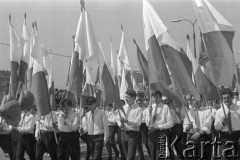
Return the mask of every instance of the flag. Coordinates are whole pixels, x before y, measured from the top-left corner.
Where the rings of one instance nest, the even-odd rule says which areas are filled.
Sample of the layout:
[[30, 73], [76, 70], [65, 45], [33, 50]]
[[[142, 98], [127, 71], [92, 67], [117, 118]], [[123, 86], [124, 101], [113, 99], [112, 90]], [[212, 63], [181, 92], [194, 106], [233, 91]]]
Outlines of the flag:
[[189, 43], [189, 39], [187, 45], [188, 55], [192, 54], [192, 58], [193, 72], [195, 79], [195, 83], [199, 93], [203, 96], [204, 100], [215, 100], [219, 99], [219, 96], [218, 91], [216, 87], [204, 74], [201, 69], [199, 63], [191, 51]]
[[147, 16], [151, 26], [153, 32], [156, 37], [157, 42], [159, 45], [165, 58], [165, 60], [174, 80], [175, 86], [180, 90], [183, 95], [190, 94], [192, 94], [195, 98], [200, 99], [200, 96], [197, 91], [191, 79], [187, 70], [186, 64], [190, 61], [189, 60], [186, 55], [182, 54], [182, 49], [178, 44], [176, 41], [168, 31], [166, 26], [165, 26], [160, 18], [152, 6], [145, 0], [144, 1], [144, 5], [146, 16]]
[[207, 0], [195, 0], [194, 5], [195, 11], [198, 18], [198, 22], [202, 33], [204, 43], [206, 46], [206, 52], [208, 56], [210, 65], [209, 69], [215, 81], [215, 85], [219, 86], [219, 85], [228, 87], [232, 87], [232, 82], [235, 64], [234, 59], [232, 47], [232, 42], [234, 35], [234, 29], [232, 25], [210, 4]]
[[133, 86], [133, 90], [137, 92], [139, 89], [137, 83], [137, 78], [136, 71], [133, 71], [131, 75], [131, 78]]
[[24, 40], [25, 41], [23, 45], [23, 51], [21, 55], [21, 58], [19, 72], [19, 76], [18, 76], [21, 82], [23, 82], [23, 84], [25, 84], [26, 78], [26, 74], [28, 67], [29, 60], [30, 56], [30, 45], [29, 47], [30, 37], [29, 32], [28, 32], [26, 24], [26, 14], [25, 12], [24, 19], [22, 33], [22, 37]]
[[86, 64], [87, 63], [89, 70], [89, 71], [90, 74], [95, 86], [95, 83], [99, 77], [99, 56], [98, 58], [99, 52], [99, 46], [97, 41], [96, 38], [91, 21], [90, 17], [86, 9], [85, 11], [85, 15], [86, 31], [87, 49], [88, 53], [87, 60]]
[[79, 58], [79, 53], [75, 51], [74, 51], [72, 55], [71, 61], [71, 65], [70, 69], [68, 85], [68, 91], [72, 92], [73, 93], [78, 97], [80, 96], [82, 89], [82, 81], [83, 67], [83, 63]]
[[36, 29], [34, 25], [34, 22], [32, 25], [32, 29], [31, 34], [29, 46], [30, 50], [29, 48], [30, 51], [28, 64], [27, 77], [27, 89], [31, 91], [32, 78], [33, 66], [33, 59], [31, 55], [32, 50], [35, 42], [35, 39], [37, 35]]
[[110, 45], [111, 59], [111, 63], [112, 75], [114, 82], [116, 85], [115, 77], [117, 77], [118, 73], [117, 59], [117, 55], [114, 51], [112, 43], [112, 39], [111, 38]]
[[32, 54], [34, 54], [33, 66], [32, 85], [31, 89], [34, 96], [37, 109], [38, 115], [41, 116], [47, 115], [50, 111], [50, 103], [48, 89], [47, 82], [45, 76], [45, 72], [43, 64], [43, 57], [40, 57], [44, 55], [45, 55], [46, 49], [42, 48], [44, 46], [39, 42], [39, 38], [37, 37], [34, 45], [33, 48]]
[[69, 68], [68, 87], [68, 91], [72, 92], [73, 93], [77, 96], [78, 99], [81, 94], [82, 88], [83, 69], [83, 61], [86, 57], [86, 53], [85, 36], [85, 17], [84, 19], [85, 10], [82, 8], [79, 19], [76, 31], [75, 43], [75, 47], [74, 51], [72, 55], [70, 69]]
[[[150, 19], [148, 11], [147, 6], [149, 6], [148, 2], [144, 0], [143, 3], [143, 22], [145, 41], [145, 45], [147, 54], [148, 64], [148, 69], [149, 83], [150, 85], [156, 83], [161, 83], [167, 86], [171, 84], [171, 82], [167, 67], [166, 66], [165, 60], [164, 60], [162, 52], [158, 43], [154, 32], [154, 29], [156, 29], [161, 33], [168, 29], [167, 28], [161, 27], [154, 28], [152, 27], [157, 27], [151, 24], [151, 19]], [[160, 20], [158, 23], [158, 25], [162, 23]]]
[[48, 88], [49, 98], [50, 102], [51, 110], [56, 110], [57, 108], [56, 109], [55, 97], [54, 82], [53, 68], [52, 63], [52, 57], [50, 53], [47, 57], [46, 55], [43, 59], [44, 61], [44, 67], [47, 72], [48, 78]]
[[[187, 45], [187, 50], [186, 54], [188, 58], [191, 62], [192, 65], [193, 62], [193, 58], [195, 58], [195, 57], [192, 53], [190, 48], [190, 44], [189, 39], [190, 38], [188, 34], [187, 36], [187, 40], [188, 38]], [[193, 72], [191, 75], [193, 77], [191, 77], [194, 84], [195, 84], [195, 80]]]
[[85, 65], [86, 75], [86, 81], [84, 86], [82, 95], [87, 96], [92, 96], [96, 97], [95, 90], [95, 86], [94, 88], [95, 84], [95, 81], [93, 81], [92, 74], [91, 75], [90, 70], [88, 64]]
[[122, 69], [121, 79], [120, 94], [121, 99], [125, 99], [125, 92], [128, 90], [133, 90], [133, 86], [131, 76], [131, 70], [129, 61], [128, 52], [125, 40], [125, 34], [122, 26], [121, 25], [122, 30], [121, 43], [120, 41], [119, 56], [120, 64], [123, 66]]
[[140, 49], [135, 40], [134, 41], [135, 45], [136, 43], [137, 51], [137, 59], [138, 65], [142, 73], [145, 85], [149, 86], [148, 85], [148, 62], [147, 60]]
[[22, 50], [22, 46], [21, 41], [22, 41], [11, 22], [11, 15], [9, 15], [9, 26], [10, 44], [10, 81], [9, 90], [9, 94], [15, 97], [17, 91], [18, 85], [18, 71], [20, 62], [20, 58]]

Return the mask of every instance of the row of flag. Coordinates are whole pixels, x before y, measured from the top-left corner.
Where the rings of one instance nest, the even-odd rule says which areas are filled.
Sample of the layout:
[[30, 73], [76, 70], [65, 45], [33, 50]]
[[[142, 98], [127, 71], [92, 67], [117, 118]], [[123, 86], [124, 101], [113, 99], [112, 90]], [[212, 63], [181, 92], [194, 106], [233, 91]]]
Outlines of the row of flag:
[[[133, 41], [137, 49], [137, 60], [139, 68], [143, 76], [143, 82], [151, 90], [159, 89], [165, 96], [178, 101], [183, 101], [182, 95], [192, 94], [196, 99], [205, 98], [205, 100], [211, 100], [219, 98], [218, 91], [218, 85], [232, 87], [233, 82], [237, 84], [239, 73], [234, 60], [232, 45], [234, 34], [233, 26], [206, 0], [193, 0], [194, 6], [201, 32], [201, 44], [202, 50], [196, 58], [191, 51], [189, 40], [187, 42], [187, 51], [186, 53], [174, 38], [153, 7], [147, 0], [143, 0], [143, 23], [146, 53], [145, 57], [135, 39]], [[121, 26], [122, 32], [120, 47], [117, 54], [112, 44], [112, 39], [110, 35], [111, 65], [108, 65], [100, 42], [97, 41], [92, 23], [88, 12], [82, 0], [81, 3], [81, 10], [74, 40], [74, 48], [72, 54], [67, 83], [67, 91], [75, 94], [77, 103], [82, 102], [84, 96], [94, 96], [98, 98], [102, 105], [108, 105], [113, 102], [120, 107], [120, 99], [124, 99], [125, 92], [129, 89], [138, 90], [136, 79], [130, 66], [129, 59], [129, 55], [125, 39], [125, 34], [123, 26]], [[26, 14], [25, 14], [23, 26], [22, 36], [18, 35], [11, 22], [11, 17], [9, 17], [10, 39], [10, 56], [11, 66], [10, 93], [16, 96], [17, 87], [19, 82], [23, 83], [27, 89], [32, 91], [35, 97], [36, 105], [40, 115], [45, 115], [55, 106], [54, 102], [53, 75], [51, 54], [40, 41], [36, 23], [32, 23], [32, 30], [31, 34], [27, 31], [26, 24]], [[48, 85], [46, 79], [46, 74], [48, 77]]]

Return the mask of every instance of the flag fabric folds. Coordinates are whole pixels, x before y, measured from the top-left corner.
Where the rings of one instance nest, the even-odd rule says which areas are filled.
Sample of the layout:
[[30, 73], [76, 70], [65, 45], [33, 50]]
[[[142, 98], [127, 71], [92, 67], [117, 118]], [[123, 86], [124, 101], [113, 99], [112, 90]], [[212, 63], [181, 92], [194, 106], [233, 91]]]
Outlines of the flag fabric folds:
[[220, 85], [228, 87], [232, 87], [232, 82], [235, 64], [233, 55], [232, 46], [232, 42], [234, 35], [234, 29], [232, 25], [210, 4], [207, 0], [194, 0], [194, 6], [196, 14], [197, 15], [200, 28], [206, 47], [206, 52], [209, 59], [210, 67], [209, 69], [214, 79], [216, 85], [218, 86]]
[[137, 44], [138, 43], [135, 43], [137, 48], [137, 60], [140, 71], [141, 70], [143, 77], [145, 85], [149, 86], [148, 85], [148, 62], [146, 58], [145, 57]]
[[32, 54], [34, 54], [33, 67], [32, 81], [32, 85], [31, 90], [34, 96], [38, 115], [41, 116], [47, 115], [50, 111], [50, 104], [48, 88], [47, 83], [45, 76], [45, 71], [43, 63], [43, 55], [47, 54], [46, 53], [46, 48], [42, 48], [43, 46], [40, 42], [37, 36], [37, 39], [34, 44]]
[[216, 87], [204, 74], [201, 69], [199, 63], [192, 53], [190, 47], [189, 42], [188, 40], [187, 50], [189, 55], [192, 54], [192, 56], [193, 72], [195, 79], [195, 83], [199, 93], [202, 95], [204, 100], [215, 100], [219, 99], [219, 96], [218, 91]]
[[48, 78], [48, 88], [49, 98], [50, 102], [51, 110], [56, 110], [57, 108], [56, 109], [55, 97], [54, 82], [53, 68], [52, 63], [52, 57], [50, 53], [48, 56], [43, 57], [44, 63], [44, 67], [47, 72]]
[[26, 74], [28, 67], [29, 60], [30, 56], [30, 47], [29, 45], [30, 41], [30, 37], [29, 33], [27, 29], [26, 22], [26, 13], [25, 13], [22, 32], [22, 37], [24, 40], [21, 57], [19, 72], [19, 76], [18, 76], [20, 81], [24, 83], [22, 84], [25, 84], [26, 78]]
[[21, 39], [11, 22], [11, 17], [9, 14], [9, 26], [10, 44], [10, 81], [9, 90], [9, 94], [15, 97], [17, 91], [18, 85], [18, 72], [19, 68], [20, 60], [22, 49]]
[[180, 90], [182, 94], [187, 94], [191, 93], [198, 99], [201, 97], [197, 94], [196, 89], [193, 84], [190, 78], [187, 70], [185, 66], [184, 60], [189, 61], [185, 54], [184, 56], [181, 51], [181, 48], [173, 38], [167, 31], [167, 28], [151, 5], [145, 0], [143, 0], [143, 20], [145, 39], [145, 44], [148, 56], [148, 61], [149, 79], [150, 87], [153, 89], [159, 89], [164, 94], [170, 98], [178, 100], [182, 99], [168, 87], [171, 83], [171, 81], [168, 70], [171, 71], [171, 76], [173, 77], [175, 85]]

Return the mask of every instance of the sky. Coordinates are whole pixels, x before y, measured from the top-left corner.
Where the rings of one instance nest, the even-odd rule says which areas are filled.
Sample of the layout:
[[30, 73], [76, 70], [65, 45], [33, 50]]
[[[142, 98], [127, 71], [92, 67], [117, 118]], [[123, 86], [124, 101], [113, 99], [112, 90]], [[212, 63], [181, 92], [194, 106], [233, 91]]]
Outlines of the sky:
[[[80, 12], [80, 5], [79, 0], [0, 0], [0, 43], [9, 43], [9, 38], [8, 15], [11, 14], [12, 18], [12, 23], [15, 27], [18, 33], [21, 34], [22, 30], [23, 18], [25, 11], [27, 14], [27, 24], [29, 32], [31, 31], [31, 24], [33, 21], [37, 21], [39, 35], [42, 42], [47, 48], [53, 52], [67, 56], [71, 56], [73, 48], [72, 35], [75, 34]], [[146, 55], [144, 40], [142, 17], [142, 0], [85, 0], [85, 6], [89, 13], [93, 26], [97, 40], [101, 42], [105, 54], [108, 61], [110, 62], [110, 34], [112, 38], [113, 46], [115, 51], [119, 50], [121, 35], [121, 24], [122, 24], [125, 32], [126, 42], [128, 50], [130, 62], [133, 70], [138, 70], [136, 55], [136, 48], [132, 40], [134, 37], [139, 45], [143, 53]], [[196, 18], [193, 6], [192, 0], [148, 0], [153, 6], [164, 23], [168, 28], [169, 31], [183, 48], [186, 50], [186, 35], [188, 34], [192, 37], [192, 26], [187, 22], [182, 22], [174, 23], [170, 20], [187, 18], [193, 22]], [[233, 42], [233, 48], [235, 55], [235, 61], [240, 62], [240, 47], [240, 21], [238, 15], [240, 15], [240, 0], [209, 0], [212, 5], [235, 27], [235, 36]], [[69, 66], [70, 58], [65, 57], [53, 56], [53, 69], [55, 80], [55, 86], [59, 88], [66, 88], [66, 79]], [[9, 70], [9, 47], [4, 45], [0, 45], [0, 69]], [[197, 37], [196, 41], [197, 45], [197, 53], [199, 49], [199, 29], [196, 22], [195, 32]]]

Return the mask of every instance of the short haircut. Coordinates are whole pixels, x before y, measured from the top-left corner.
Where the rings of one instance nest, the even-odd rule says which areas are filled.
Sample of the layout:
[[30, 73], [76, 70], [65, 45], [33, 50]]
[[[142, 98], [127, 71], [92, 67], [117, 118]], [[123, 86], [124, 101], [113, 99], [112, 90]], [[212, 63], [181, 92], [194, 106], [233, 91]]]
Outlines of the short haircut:
[[86, 105], [92, 105], [97, 102], [96, 98], [91, 96], [89, 97], [87, 97], [86, 101]]
[[228, 88], [225, 88], [221, 90], [221, 96], [227, 94], [229, 94], [232, 98], [233, 94], [232, 90]]
[[132, 90], [128, 90], [124, 93], [126, 93], [126, 95], [130, 96], [130, 97], [135, 99], [136, 97], [136, 92]]
[[136, 97], [143, 98], [145, 97], [145, 93], [143, 92], [137, 92], [136, 95]]
[[158, 96], [162, 97], [162, 93], [158, 90], [154, 90], [153, 92], [152, 90], [151, 97], [153, 96], [160, 95]]

